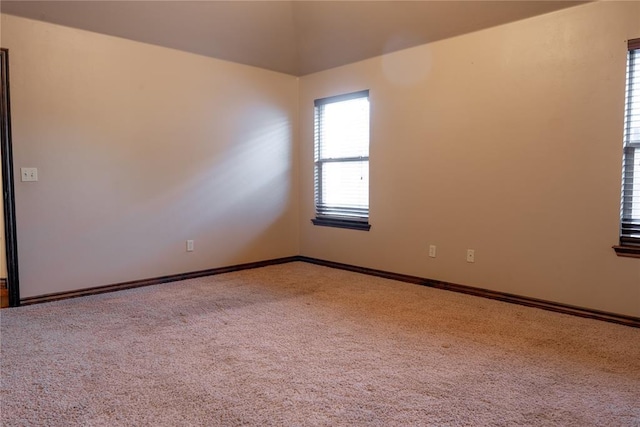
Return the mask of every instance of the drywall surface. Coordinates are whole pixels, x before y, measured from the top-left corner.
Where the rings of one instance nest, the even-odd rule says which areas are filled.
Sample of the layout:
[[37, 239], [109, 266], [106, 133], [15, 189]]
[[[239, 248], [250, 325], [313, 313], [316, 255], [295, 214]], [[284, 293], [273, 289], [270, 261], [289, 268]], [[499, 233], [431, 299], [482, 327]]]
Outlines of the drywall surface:
[[[9, 50], [11, 82], [14, 164], [16, 171], [16, 205], [21, 297], [31, 296], [294, 255], [298, 254], [296, 156], [293, 138], [297, 113], [297, 79], [286, 75], [94, 33], [3, 15], [0, 44]], [[38, 167], [39, 182], [20, 182], [20, 167]], [[186, 239], [194, 239], [195, 251], [186, 253]]]
[[[598, 2], [414, 48], [304, 77], [300, 80], [300, 234], [302, 255], [440, 280], [640, 317], [640, 260], [617, 257], [611, 247], [618, 242], [626, 40], [640, 36], [640, 2]], [[313, 175], [313, 99], [366, 89], [371, 91], [370, 232], [313, 226], [309, 220], [314, 216]], [[475, 263], [466, 263], [466, 249], [475, 249]], [[428, 244], [437, 245], [437, 258], [428, 258]]]

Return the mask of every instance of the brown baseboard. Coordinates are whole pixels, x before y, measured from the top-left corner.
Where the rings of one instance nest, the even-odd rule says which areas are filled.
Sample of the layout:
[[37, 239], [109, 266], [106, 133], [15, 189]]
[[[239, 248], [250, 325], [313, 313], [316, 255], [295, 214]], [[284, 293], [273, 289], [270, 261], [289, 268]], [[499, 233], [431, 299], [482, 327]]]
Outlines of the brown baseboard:
[[0, 308], [5, 308], [9, 307], [9, 300], [7, 284], [7, 279], [5, 278], [0, 278]]
[[297, 256], [288, 257], [255, 262], [197, 271], [164, 276], [154, 278], [131, 281], [114, 284], [64, 292], [53, 293], [37, 296], [24, 298], [20, 300], [21, 305], [29, 305], [98, 294], [165, 283], [220, 274], [225, 273], [286, 263], [299, 260]]
[[446, 290], [531, 307], [587, 318], [610, 322], [628, 326], [640, 328], [640, 317], [629, 316], [549, 301], [479, 288], [447, 282], [367, 268], [307, 257], [299, 255], [298, 260], [319, 265], [395, 280], [422, 285], [434, 288]]
[[410, 283], [511, 303], [566, 314], [640, 328], [640, 317], [624, 315], [580, 307], [507, 293], [408, 275], [373, 269], [303, 256], [292, 256], [288, 257], [191, 272], [101, 286], [66, 292], [55, 293], [21, 299], [21, 305], [28, 305], [122, 290], [225, 273], [298, 261], [395, 280]]
[[9, 307], [8, 290], [5, 288], [0, 288], [0, 308], [5, 308]]

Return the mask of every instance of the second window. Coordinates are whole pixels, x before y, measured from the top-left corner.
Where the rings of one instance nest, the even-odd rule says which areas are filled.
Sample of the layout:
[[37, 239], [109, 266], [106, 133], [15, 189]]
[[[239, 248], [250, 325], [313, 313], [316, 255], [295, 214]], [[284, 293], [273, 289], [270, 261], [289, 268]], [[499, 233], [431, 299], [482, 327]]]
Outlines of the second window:
[[366, 90], [358, 92], [315, 100], [315, 196], [316, 218], [312, 220], [314, 224], [366, 230], [370, 228], [369, 221], [369, 92]]

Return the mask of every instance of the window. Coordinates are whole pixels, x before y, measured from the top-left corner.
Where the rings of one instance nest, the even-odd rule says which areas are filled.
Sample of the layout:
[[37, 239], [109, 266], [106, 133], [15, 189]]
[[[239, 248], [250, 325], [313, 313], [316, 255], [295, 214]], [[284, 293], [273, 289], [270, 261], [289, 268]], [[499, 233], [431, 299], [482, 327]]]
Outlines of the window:
[[369, 230], [369, 110], [369, 94], [367, 90], [315, 100], [315, 199], [316, 217], [312, 221], [315, 225], [319, 225], [364, 230]]
[[623, 181], [621, 211], [620, 245], [615, 248], [619, 255], [634, 256], [640, 257], [640, 38], [628, 42], [624, 131]]

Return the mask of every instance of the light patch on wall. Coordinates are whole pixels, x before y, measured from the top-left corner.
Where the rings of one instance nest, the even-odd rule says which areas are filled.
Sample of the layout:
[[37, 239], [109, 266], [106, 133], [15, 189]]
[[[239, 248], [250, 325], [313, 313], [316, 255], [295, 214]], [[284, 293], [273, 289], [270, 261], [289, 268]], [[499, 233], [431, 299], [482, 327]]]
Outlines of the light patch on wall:
[[[84, 229], [77, 247], [87, 247], [93, 242], [110, 242], [99, 250], [102, 259], [109, 259], [113, 267], [119, 270], [157, 268], [159, 260], [169, 259], [181, 253], [185, 239], [195, 239], [198, 247], [195, 256], [213, 258], [212, 251], [233, 263], [281, 218], [289, 208], [292, 183], [292, 126], [288, 113], [270, 105], [256, 104], [246, 108], [245, 116], [251, 127], [230, 141], [210, 143], [223, 147], [222, 151], [211, 150], [210, 157], [191, 164], [183, 164], [178, 166], [190, 172], [180, 175], [183, 181], [174, 183], [163, 192], [157, 192], [152, 197], [144, 198], [120, 211], [118, 216], [111, 215], [89, 229]], [[94, 263], [96, 252], [78, 250], [76, 262], [87, 265]], [[46, 269], [54, 269], [58, 263], [57, 257], [51, 257]], [[174, 274], [180, 271], [165, 271]]]
[[[242, 211], [242, 216], [250, 217], [252, 221], [260, 221], [277, 216], [285, 209], [291, 183], [289, 176], [291, 167], [291, 125], [284, 113], [266, 110], [264, 106], [260, 106], [253, 115], [253, 123], [259, 120], [261, 125], [255, 126], [239, 141], [232, 145], [227, 146], [227, 150], [193, 178], [188, 189], [183, 189], [184, 194], [191, 194], [192, 199], [190, 203], [202, 213], [190, 223], [190, 227], [195, 229], [230, 212], [240, 213], [244, 205], [255, 205], [255, 200], [260, 200], [260, 211]], [[257, 115], [262, 115], [258, 120]]]
[[153, 202], [159, 214], [151, 219], [153, 223], [148, 226], [151, 231], [164, 224], [175, 223], [175, 217], [181, 217], [185, 235], [194, 236], [201, 235], [212, 229], [212, 224], [227, 223], [226, 229], [234, 229], [233, 243], [227, 242], [227, 250], [241, 246], [258, 233], [267, 228], [286, 210], [291, 186], [291, 125], [285, 113], [260, 104], [253, 112], [247, 112], [252, 128], [231, 144], [226, 144], [224, 151], [217, 153], [216, 157], [200, 163], [188, 180]]
[[[397, 86], [412, 86], [426, 79], [432, 67], [432, 59], [431, 50], [427, 47], [418, 47], [399, 51], [384, 55], [381, 57], [383, 73], [389, 82]], [[388, 44], [395, 44], [391, 39]]]

